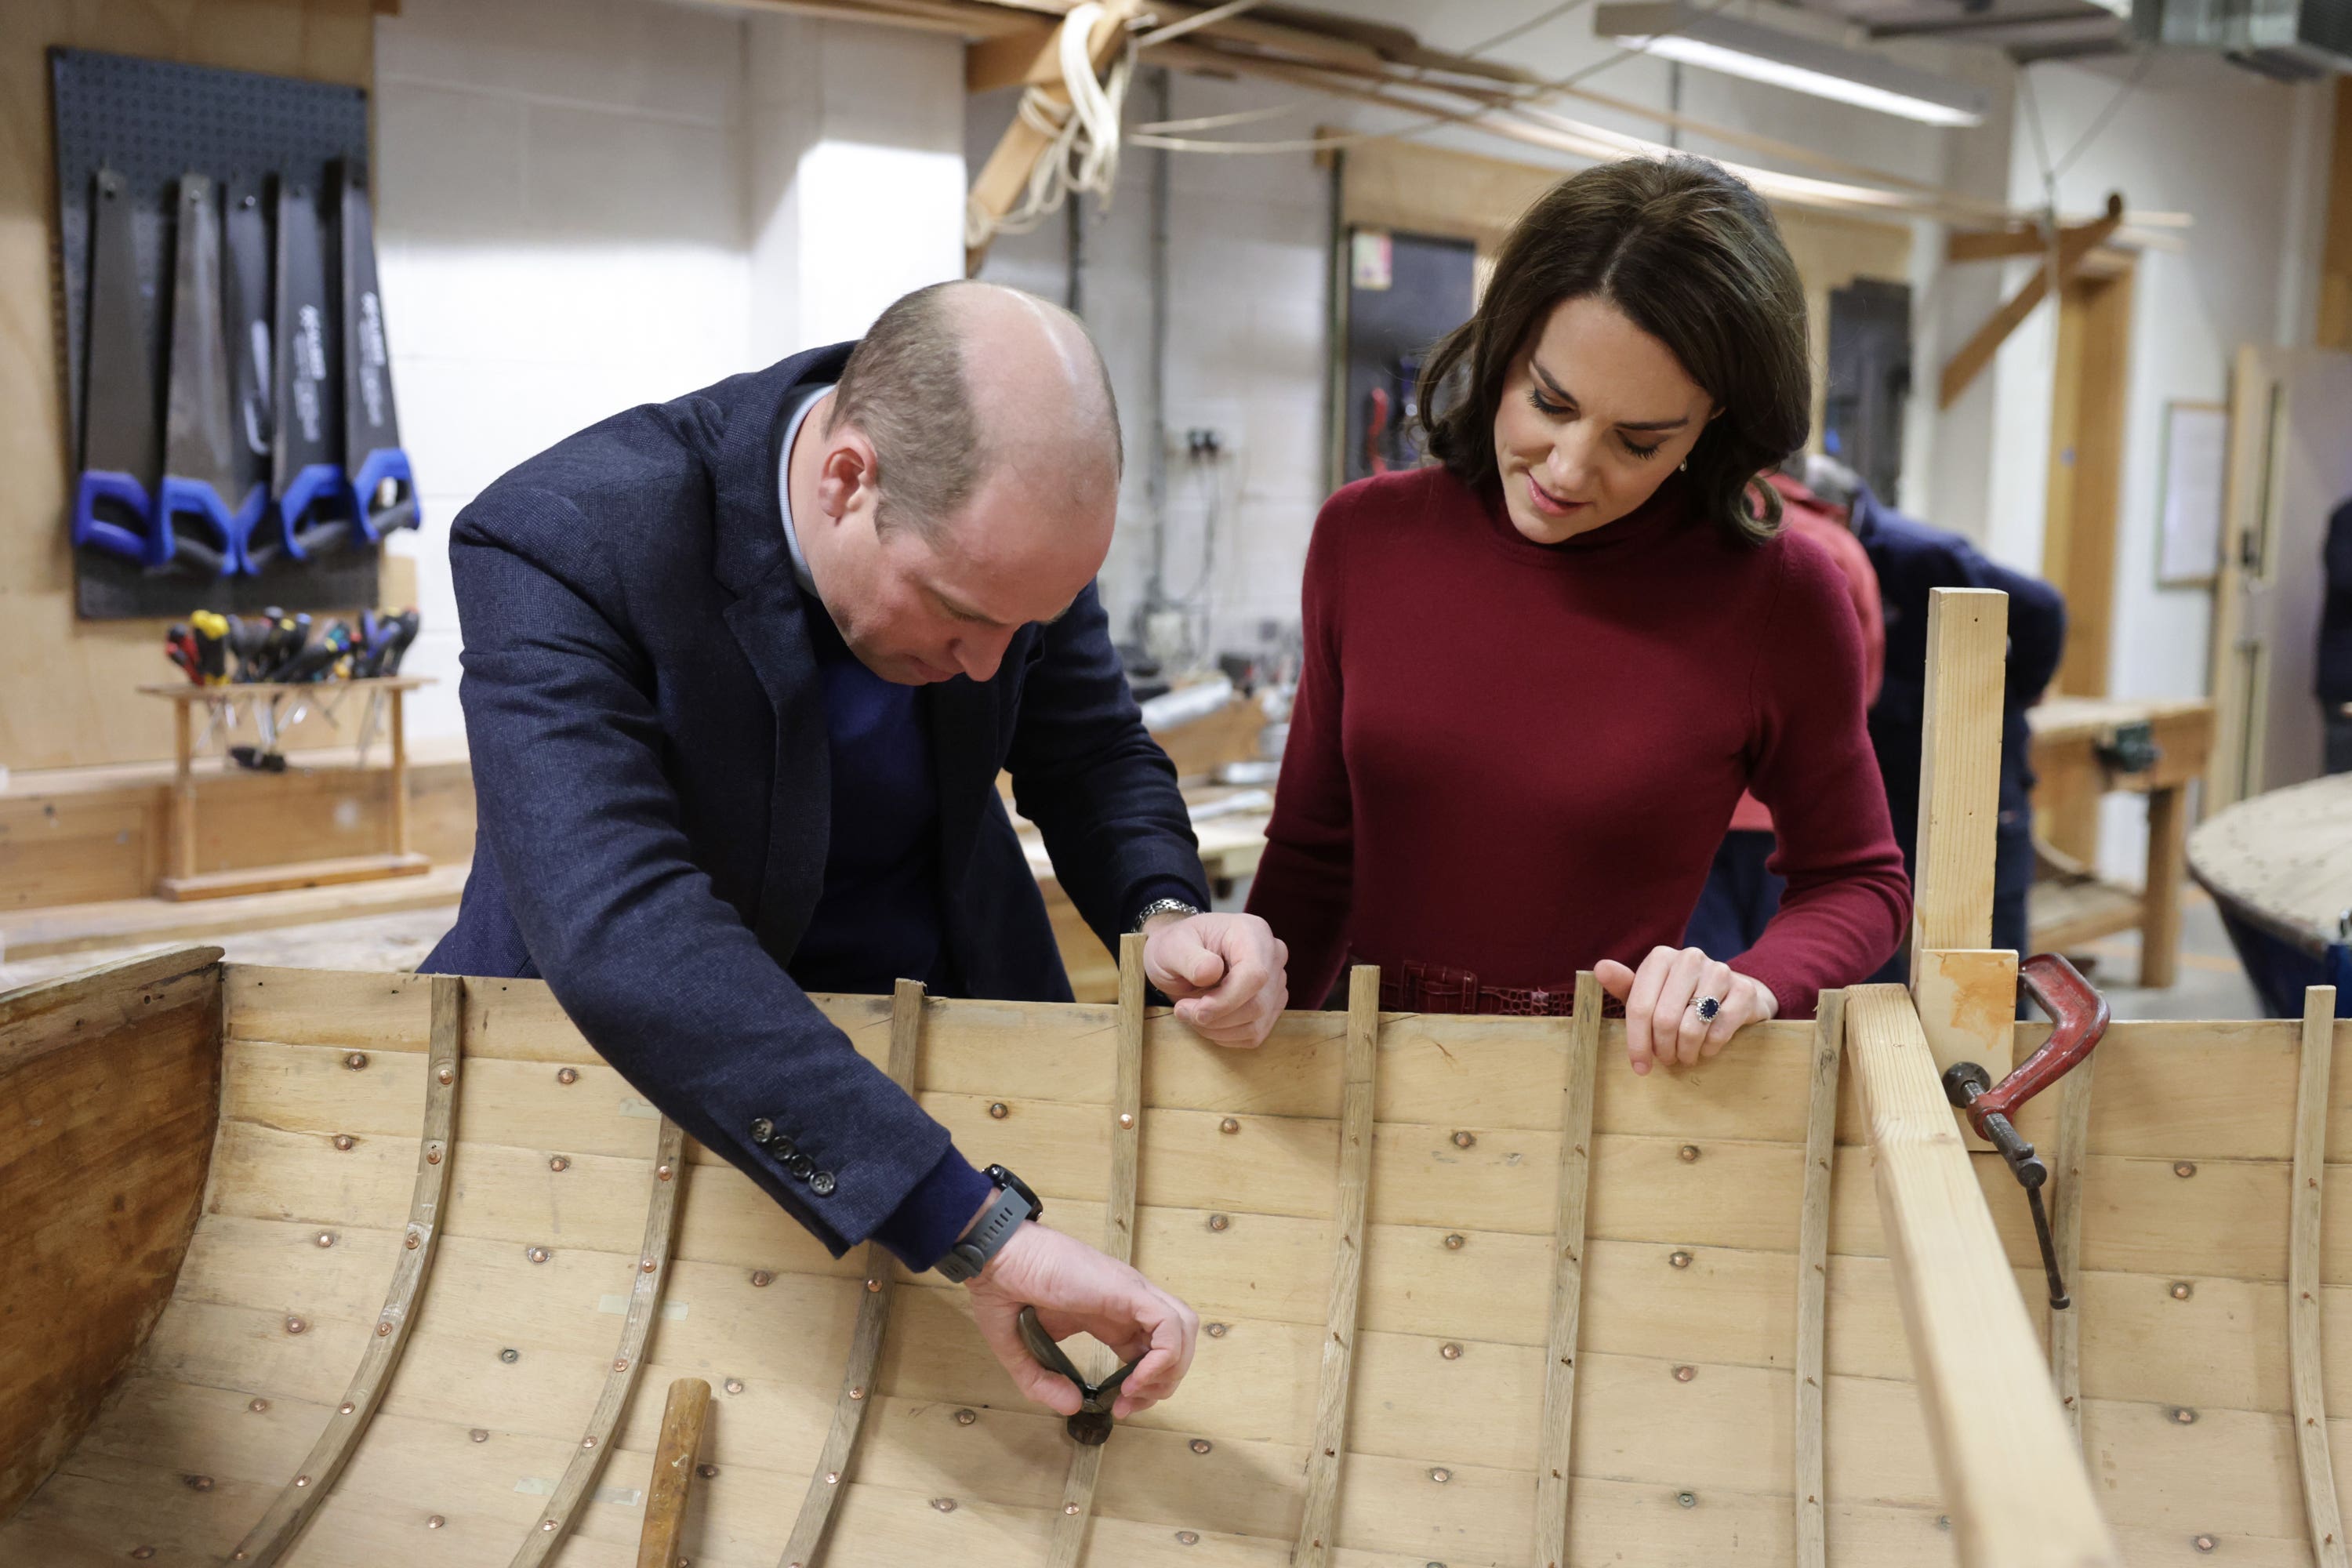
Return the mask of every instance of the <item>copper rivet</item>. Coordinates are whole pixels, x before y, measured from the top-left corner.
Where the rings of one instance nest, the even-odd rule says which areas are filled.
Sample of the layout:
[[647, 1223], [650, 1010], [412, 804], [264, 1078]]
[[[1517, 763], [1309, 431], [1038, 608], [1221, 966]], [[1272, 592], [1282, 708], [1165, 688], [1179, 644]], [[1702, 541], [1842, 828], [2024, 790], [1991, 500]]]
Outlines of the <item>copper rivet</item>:
[[1212, 1451], [1213, 1444], [1209, 1439], [1197, 1437], [1191, 1440], [1190, 1447], [1192, 1452], [1199, 1455], [1206, 1455]]
[[1133, 1128], [1135, 1124], [1135, 1117], [1130, 1113], [1122, 1113], [1118, 1116], [1118, 1121], [1119, 1127], [1124, 1130]]
[[129, 1554], [133, 1560], [145, 1560], [152, 1559], [155, 1554], [155, 1550], [152, 1546], [143, 1545], [131, 1551]]
[[672, 1168], [667, 1163], [657, 1166], [656, 1171], [657, 1179], [667, 1182], [672, 1178]]
[[527, 1250], [527, 1257], [533, 1264], [543, 1264], [549, 1260], [551, 1255], [547, 1248], [533, 1246]]
[[2175, 1162], [2173, 1169], [2175, 1175], [2183, 1179], [2194, 1176], [2197, 1167], [2193, 1162], [2186, 1161]]
[[2188, 1280], [2174, 1281], [2169, 1288], [2169, 1294], [2173, 1299], [2184, 1300], [2189, 1299], [2193, 1291], [2193, 1287]]
[[740, 1380], [730, 1378], [725, 1381], [724, 1385], [726, 1392], [731, 1394], [739, 1394], [744, 1392], [745, 1385]]
[[559, 1069], [556, 1075], [557, 1080], [560, 1084], [570, 1085], [577, 1081], [578, 1075], [575, 1068], [565, 1067]]
[[945, 1513], [953, 1511], [958, 1507], [954, 1499], [940, 1496], [930, 1500], [930, 1506], [939, 1511]]
[[750, 1277], [750, 1282], [755, 1288], [763, 1288], [772, 1283], [773, 1276], [768, 1270], [754, 1270]]
[[552, 1519], [542, 1520], [541, 1529], [543, 1532], [553, 1532], [557, 1527], [557, 1521]]
[[388, 1321], [380, 1321], [376, 1331], [378, 1337], [386, 1337], [392, 1332], [392, 1324]]
[[2177, 1424], [2185, 1425], [2193, 1424], [2198, 1418], [2196, 1410], [2187, 1407], [2175, 1407], [2171, 1413], [2172, 1418]]
[[304, 1320], [297, 1316], [289, 1316], [285, 1321], [285, 1327], [288, 1333], [296, 1334], [303, 1332], [308, 1326]]
[[2199, 1552], [2212, 1552], [2218, 1544], [2214, 1537], [2203, 1533], [2192, 1538], [2192, 1544]]
[[443, 1516], [436, 1514], [429, 1516], [425, 1522], [426, 1528], [437, 1530], [445, 1527], [446, 1521]]
[[1679, 1364], [1673, 1369], [1673, 1375], [1676, 1381], [1685, 1383], [1692, 1381], [1696, 1374], [1695, 1367], [1688, 1364]]
[[267, 1399], [256, 1397], [248, 1403], [248, 1410], [254, 1413], [265, 1413], [269, 1407], [269, 1403]]
[[1231, 1223], [1229, 1216], [1223, 1214], [1212, 1214], [1208, 1220], [1208, 1228], [1214, 1232], [1222, 1232], [1227, 1229]]
[[344, 1065], [352, 1070], [359, 1070], [366, 1068], [369, 1059], [365, 1053], [355, 1051], [346, 1055]]
[[649, 1274], [655, 1272], [658, 1266], [655, 1259], [648, 1258], [641, 1260], [641, 1271]]
[[212, 1477], [201, 1475], [192, 1475], [185, 1478], [185, 1484], [194, 1490], [204, 1492], [213, 1490], [215, 1483]]
[[1459, 1131], [1453, 1135], [1453, 1142], [1458, 1148], [1468, 1149], [1475, 1144], [1475, 1134], [1467, 1131]]
[[485, 1429], [474, 1428], [469, 1431], [470, 1440], [478, 1444], [486, 1443], [490, 1434]]
[[1197, 1533], [1187, 1529], [1175, 1532], [1175, 1539], [1181, 1544], [1189, 1546], [1197, 1543], [1200, 1538]]
[[719, 1473], [718, 1468], [714, 1464], [705, 1463], [698, 1466], [697, 1474], [701, 1478], [707, 1479], [715, 1478]]
[[827, 1472], [825, 1477], [826, 1484], [835, 1485], [838, 1483], [840, 1478], [838, 1472]]
[[348, 1134], [337, 1134], [332, 1141], [333, 1145], [338, 1151], [348, 1152], [354, 1147], [355, 1140]]
[[1695, 1507], [1697, 1500], [1695, 1494], [1689, 1491], [1681, 1491], [1676, 1494], [1676, 1500], [1679, 1506], [1687, 1509]]
[[294, 1485], [298, 1488], [306, 1488], [309, 1484], [310, 1479], [307, 1476], [299, 1476], [295, 1479]]
[[1678, 1269], [1687, 1268], [1692, 1260], [1691, 1254], [1686, 1251], [1678, 1250], [1670, 1254], [1669, 1260], [1670, 1266]]
[[1463, 1352], [1462, 1348], [1458, 1343], [1448, 1342], [1440, 1346], [1440, 1354], [1444, 1359], [1452, 1360], [1459, 1359]]
[[628, 1369], [629, 1363], [627, 1358], [616, 1358], [612, 1365], [615, 1372], [625, 1372]]
[[450, 1084], [454, 1079], [454, 1069], [446, 1066], [438, 1069], [436, 1076], [439, 1082], [445, 1085]]
[[1433, 1482], [1442, 1484], [1451, 1481], [1453, 1472], [1444, 1468], [1433, 1468], [1429, 1472], [1429, 1479]]
[[1685, 1144], [1679, 1148], [1678, 1156], [1683, 1163], [1696, 1163], [1700, 1157], [1700, 1149], [1696, 1144]]
[[1223, 1338], [1228, 1331], [1228, 1325], [1222, 1322], [1213, 1322], [1204, 1326], [1206, 1333], [1213, 1338]]
[[865, 1390], [861, 1387], [852, 1387], [849, 1391], [849, 1397], [854, 1401], [862, 1399], [865, 1395]]
[[1447, 1234], [1444, 1240], [1444, 1246], [1450, 1250], [1460, 1250], [1465, 1244], [1465, 1238], [1458, 1233]]
[[427, 1164], [438, 1164], [442, 1157], [442, 1151], [437, 1147], [428, 1147], [425, 1157]]
[[865, 1281], [865, 1288], [870, 1293], [878, 1293], [882, 1288], [882, 1281], [878, 1279], [869, 1279]]
[[1234, 1118], [1228, 1117], [1222, 1120], [1220, 1126], [1220, 1132], [1226, 1134], [1234, 1134], [1240, 1131], [1240, 1122]]
[[550, 1170], [558, 1173], [565, 1172], [569, 1167], [570, 1163], [567, 1157], [559, 1155], [550, 1158]]
[[412, 1250], [418, 1249], [421, 1245], [421, 1237], [414, 1232], [410, 1232], [404, 1238], [404, 1248]]
[[331, 1232], [320, 1232], [316, 1238], [316, 1245], [322, 1248], [332, 1247], [335, 1237]]
[[1065, 1513], [1070, 1515], [1076, 1515], [1080, 1511], [1079, 1505], [1075, 1503], [1066, 1505]]
[[592, 1450], [595, 1447], [597, 1440], [595, 1436], [592, 1435], [583, 1437], [582, 1441], [581, 1446], [583, 1450]]
[[346, 1401], [339, 1406], [339, 1413], [344, 1415], [353, 1414], [356, 1406], [351, 1402]]
[[509, 1347], [501, 1349], [499, 1352], [499, 1359], [502, 1363], [512, 1364], [519, 1361], [519, 1350]]
[[966, 1407], [955, 1412], [953, 1418], [957, 1424], [963, 1426], [972, 1426], [977, 1420], [976, 1412]]
[[1009, 1116], [1009, 1106], [1004, 1102], [1000, 1101], [990, 1104], [989, 1114], [992, 1119], [1003, 1120]]

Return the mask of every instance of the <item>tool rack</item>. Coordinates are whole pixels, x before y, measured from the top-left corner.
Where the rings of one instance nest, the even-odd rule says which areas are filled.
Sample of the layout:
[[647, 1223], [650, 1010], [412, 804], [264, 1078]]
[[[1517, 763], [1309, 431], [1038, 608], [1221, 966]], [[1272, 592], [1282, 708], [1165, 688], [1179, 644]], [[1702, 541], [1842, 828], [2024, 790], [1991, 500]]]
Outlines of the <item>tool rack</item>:
[[[166, 838], [166, 870], [156, 885], [159, 897], [175, 900], [207, 899], [423, 874], [431, 868], [430, 858], [410, 848], [410, 790], [404, 701], [404, 693], [433, 682], [429, 676], [395, 676], [320, 682], [142, 685], [140, 691], [174, 702], [175, 772]], [[356, 697], [365, 705], [356, 745], [362, 764], [375, 731], [382, 728], [389, 747], [391, 844], [384, 852], [202, 873], [197, 870], [196, 792], [194, 767], [197, 756], [216, 735], [223, 742], [237, 727], [240, 712], [250, 719], [255, 733], [274, 748], [279, 705], [290, 700], [316, 710], [331, 721], [335, 712]], [[201, 737], [194, 724], [200, 704], [209, 719]]]

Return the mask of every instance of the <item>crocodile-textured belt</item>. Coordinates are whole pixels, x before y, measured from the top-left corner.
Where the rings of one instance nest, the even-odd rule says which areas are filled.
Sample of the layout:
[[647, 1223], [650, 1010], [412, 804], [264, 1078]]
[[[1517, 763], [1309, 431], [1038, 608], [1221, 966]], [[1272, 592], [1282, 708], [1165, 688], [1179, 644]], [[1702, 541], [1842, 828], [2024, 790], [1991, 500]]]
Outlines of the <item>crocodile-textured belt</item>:
[[1474, 972], [1416, 961], [1408, 961], [1381, 973], [1381, 1001], [1383, 1010], [1453, 1014], [1480, 1014], [1521, 1016], [1567, 1016], [1572, 1012], [1574, 984], [1544, 988], [1484, 986]]

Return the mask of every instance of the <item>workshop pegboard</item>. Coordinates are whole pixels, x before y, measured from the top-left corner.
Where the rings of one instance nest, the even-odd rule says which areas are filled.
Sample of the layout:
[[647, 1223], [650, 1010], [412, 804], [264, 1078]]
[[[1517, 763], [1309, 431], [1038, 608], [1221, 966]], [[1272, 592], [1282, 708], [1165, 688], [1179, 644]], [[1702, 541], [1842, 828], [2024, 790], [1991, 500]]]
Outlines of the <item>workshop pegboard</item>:
[[[354, 87], [65, 48], [49, 50], [58, 199], [57, 247], [66, 409], [74, 460], [80, 461], [93, 184], [101, 166], [121, 174], [131, 204], [144, 340], [159, 400], [166, 384], [166, 330], [176, 231], [174, 194], [181, 175], [194, 171], [224, 183], [241, 175], [267, 189], [279, 176], [308, 189], [330, 278], [336, 276], [340, 248], [331, 167], [341, 160], [364, 176], [369, 153], [366, 91]], [[373, 607], [378, 601], [378, 549], [348, 547], [304, 562], [279, 555], [255, 575], [215, 577], [149, 572], [131, 560], [88, 546], [75, 550], [78, 611], [86, 618], [184, 616], [197, 606], [250, 615], [271, 604], [294, 610]], [[340, 342], [326, 333], [331, 383], [340, 383]]]

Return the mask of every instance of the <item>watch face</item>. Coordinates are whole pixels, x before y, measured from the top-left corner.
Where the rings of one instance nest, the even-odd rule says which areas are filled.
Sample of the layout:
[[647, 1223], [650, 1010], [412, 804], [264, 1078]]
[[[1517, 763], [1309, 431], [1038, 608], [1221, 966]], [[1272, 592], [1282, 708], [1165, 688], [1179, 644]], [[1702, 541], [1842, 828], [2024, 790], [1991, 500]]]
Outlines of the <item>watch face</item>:
[[1001, 1187], [1017, 1193], [1031, 1207], [1033, 1218], [1043, 1213], [1043, 1205], [1032, 1189], [1013, 1173], [1000, 1164], [992, 1164], [986, 1168], [985, 1173]]

